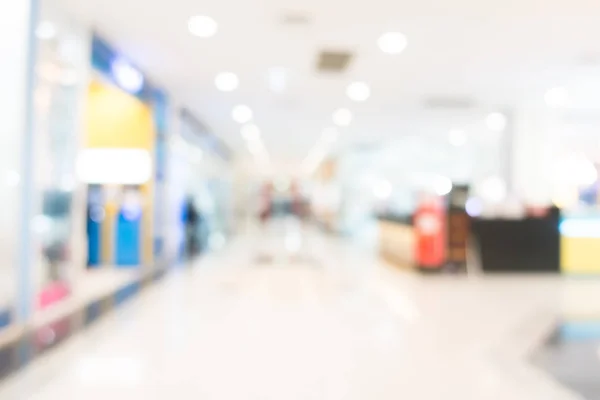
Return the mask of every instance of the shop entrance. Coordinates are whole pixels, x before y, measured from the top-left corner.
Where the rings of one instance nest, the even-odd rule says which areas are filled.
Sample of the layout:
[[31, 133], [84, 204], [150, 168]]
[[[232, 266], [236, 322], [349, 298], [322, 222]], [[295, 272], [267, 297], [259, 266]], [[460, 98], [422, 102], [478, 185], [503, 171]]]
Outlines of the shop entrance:
[[152, 231], [152, 155], [155, 134], [151, 107], [138, 99], [111, 85], [94, 80], [89, 88], [86, 139], [86, 149], [82, 152], [78, 165], [78, 170], [84, 181], [88, 183], [87, 225], [88, 241], [88, 268], [97, 269], [103, 266], [114, 266], [118, 268], [136, 268], [152, 261], [153, 248]]

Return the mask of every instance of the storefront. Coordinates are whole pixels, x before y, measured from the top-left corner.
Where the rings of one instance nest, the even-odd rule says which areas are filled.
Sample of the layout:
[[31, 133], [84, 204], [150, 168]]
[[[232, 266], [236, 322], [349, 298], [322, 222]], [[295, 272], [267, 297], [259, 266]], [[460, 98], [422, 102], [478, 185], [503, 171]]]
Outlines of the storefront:
[[229, 235], [232, 227], [232, 194], [232, 167], [230, 150], [224, 144], [209, 132], [206, 128], [190, 111], [182, 109], [176, 117], [178, 126], [177, 133], [171, 137], [169, 148], [168, 205], [168, 259], [177, 260], [196, 255], [212, 247], [220, 247]]
[[36, 32], [38, 43], [35, 67], [36, 80], [33, 101], [34, 122], [33, 129], [33, 204], [32, 239], [34, 248], [31, 274], [35, 295], [35, 310], [41, 310], [68, 297], [72, 293], [73, 285], [85, 253], [81, 249], [84, 243], [80, 239], [83, 235], [81, 206], [83, 193], [77, 183], [75, 168], [75, 161], [81, 142], [80, 132], [88, 73], [89, 36], [86, 30], [55, 10], [42, 5], [41, 16]]
[[[166, 226], [170, 215], [167, 175], [169, 133], [167, 123], [168, 105], [165, 93], [153, 85], [127, 58], [120, 55], [108, 44], [46, 2], [0, 3], [0, 48], [11, 60], [0, 64], [0, 118], [3, 122], [0, 145], [4, 152], [0, 158], [0, 189], [2, 197], [0, 212], [0, 361], [0, 378], [17, 369], [78, 330], [88, 326], [164, 275]], [[214, 169], [205, 181], [212, 200], [212, 211], [207, 213], [211, 231], [226, 234], [229, 228], [228, 181], [224, 176], [228, 163], [223, 161], [213, 162], [210, 155], [207, 159]], [[206, 146], [206, 155], [222, 154], [213, 138]]]
[[3, 206], [0, 215], [0, 252], [4, 260], [0, 271], [0, 329], [7, 326], [22, 327], [49, 305], [67, 298], [72, 291], [72, 283], [83, 254], [78, 252], [82, 245], [78, 240], [84, 233], [82, 222], [75, 205], [80, 199], [75, 174], [75, 158], [79, 145], [80, 120], [83, 88], [87, 79], [89, 46], [87, 31], [45, 2], [32, 14], [29, 2], [21, 2], [17, 5], [11, 3], [7, 11], [0, 7], [2, 32], [2, 48], [11, 58], [0, 73], [2, 90], [2, 118], [4, 130], [1, 141], [4, 152], [1, 165]]
[[88, 185], [87, 225], [88, 241], [88, 268], [94, 270], [134, 270], [138, 272], [149, 272], [154, 266], [155, 258], [160, 255], [162, 243], [161, 230], [154, 225], [163, 222], [156, 217], [161, 215], [164, 204], [164, 149], [166, 130], [166, 96], [161, 90], [153, 86], [144, 75], [123, 56], [119, 54], [100, 38], [94, 37], [92, 41], [92, 59], [93, 73], [87, 93], [84, 147], [78, 158], [77, 165], [79, 179]]

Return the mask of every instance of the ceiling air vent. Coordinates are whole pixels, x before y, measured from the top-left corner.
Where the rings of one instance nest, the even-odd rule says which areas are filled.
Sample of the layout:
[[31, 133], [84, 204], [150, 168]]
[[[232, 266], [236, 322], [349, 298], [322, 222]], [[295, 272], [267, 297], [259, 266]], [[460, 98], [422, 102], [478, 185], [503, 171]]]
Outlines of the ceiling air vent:
[[442, 110], [446, 109], [455, 110], [463, 110], [470, 109], [474, 107], [475, 103], [472, 99], [464, 97], [432, 97], [425, 100], [423, 106], [427, 109]]
[[346, 70], [351, 60], [352, 60], [353, 54], [349, 52], [345, 51], [322, 51], [319, 55], [317, 69], [322, 72], [335, 72], [340, 73]]
[[305, 12], [293, 11], [289, 11], [284, 13], [282, 20], [284, 25], [299, 26], [303, 26], [310, 25], [312, 20], [310, 14]]

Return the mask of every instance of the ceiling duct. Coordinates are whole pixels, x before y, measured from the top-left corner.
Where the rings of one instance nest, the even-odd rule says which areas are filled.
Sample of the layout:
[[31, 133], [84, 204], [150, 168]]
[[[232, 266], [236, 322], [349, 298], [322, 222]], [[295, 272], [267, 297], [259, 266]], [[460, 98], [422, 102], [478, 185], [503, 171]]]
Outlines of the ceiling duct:
[[475, 106], [475, 102], [471, 98], [463, 97], [453, 97], [440, 96], [428, 98], [424, 101], [423, 105], [425, 109], [434, 110], [466, 110], [471, 109]]
[[353, 57], [353, 54], [347, 51], [333, 51], [327, 50], [319, 53], [317, 68], [319, 72], [336, 73], [341, 73], [345, 71], [348, 67]]
[[282, 20], [284, 25], [297, 26], [307, 26], [311, 24], [312, 20], [311, 15], [306, 12], [293, 11], [289, 11], [284, 13]]

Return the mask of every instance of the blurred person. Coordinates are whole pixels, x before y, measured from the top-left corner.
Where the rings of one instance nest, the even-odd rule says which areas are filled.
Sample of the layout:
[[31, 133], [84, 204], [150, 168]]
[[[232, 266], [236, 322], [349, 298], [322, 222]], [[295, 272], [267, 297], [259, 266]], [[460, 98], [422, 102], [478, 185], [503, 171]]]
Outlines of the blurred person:
[[193, 199], [189, 198], [186, 202], [184, 213], [185, 235], [185, 254], [189, 257], [196, 255], [201, 249], [201, 243], [199, 235], [201, 220], [201, 216], [194, 203]]

